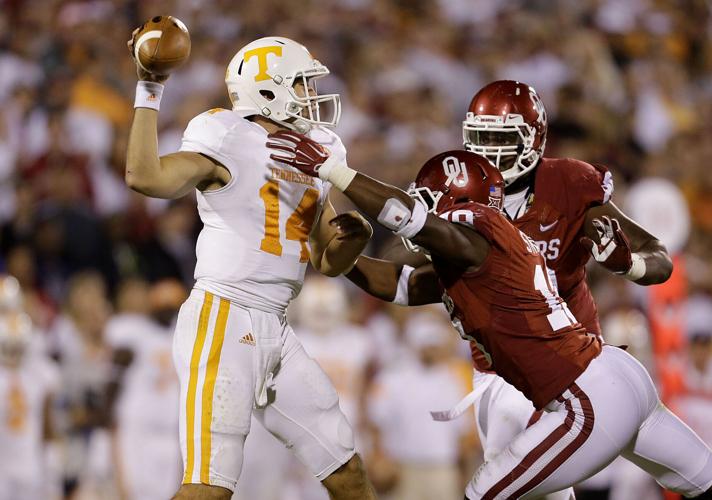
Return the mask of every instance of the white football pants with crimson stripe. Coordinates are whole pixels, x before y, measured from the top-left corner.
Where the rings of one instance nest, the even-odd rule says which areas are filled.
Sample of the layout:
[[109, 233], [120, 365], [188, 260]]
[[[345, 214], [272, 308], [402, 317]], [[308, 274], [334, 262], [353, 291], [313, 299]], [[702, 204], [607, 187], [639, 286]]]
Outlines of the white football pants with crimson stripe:
[[355, 454], [353, 432], [338, 404], [338, 396], [330, 380], [316, 362], [308, 356], [283, 316], [245, 308], [210, 293], [194, 289], [180, 310], [173, 345], [174, 362], [181, 382], [180, 439], [184, 465], [183, 483], [199, 483], [220, 486], [234, 491], [241, 471], [245, 438], [250, 431], [251, 414], [274, 436], [295, 453], [319, 480], [323, 480]]
[[601, 470], [620, 455], [635, 463], [654, 477], [665, 488], [694, 498], [712, 487], [712, 452], [697, 435], [661, 403], [653, 383], [644, 367], [622, 349], [605, 345], [601, 355], [592, 361], [586, 370], [557, 400], [550, 403], [541, 419], [521, 433], [499, 454], [482, 465], [466, 489], [468, 499], [533, 499], [574, 485]]
[[[490, 461], [503, 450], [521, 433], [529, 426], [535, 411], [534, 405], [517, 389], [508, 383], [501, 377], [493, 373], [480, 372], [475, 369], [473, 380], [473, 388], [481, 393], [475, 401], [475, 417], [477, 428], [484, 454], [484, 461]], [[575, 499], [573, 488], [568, 488], [562, 491], [546, 495], [545, 500], [568, 500]]]

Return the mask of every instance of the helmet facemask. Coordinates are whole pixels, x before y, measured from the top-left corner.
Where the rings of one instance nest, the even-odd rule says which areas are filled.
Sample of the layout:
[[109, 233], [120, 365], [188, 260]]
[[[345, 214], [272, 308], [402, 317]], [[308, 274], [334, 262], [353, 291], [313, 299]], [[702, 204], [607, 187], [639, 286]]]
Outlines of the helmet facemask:
[[[340, 118], [340, 96], [336, 94], [329, 94], [319, 95], [316, 86], [316, 80], [329, 74], [329, 70], [320, 63], [317, 67], [303, 71], [297, 72], [293, 77], [285, 79], [290, 98], [286, 105], [286, 114], [289, 118], [285, 124], [301, 133], [306, 133], [313, 126], [323, 126], [331, 128], [336, 126]], [[301, 96], [295, 87], [300, 83], [303, 91]]]
[[499, 116], [478, 115], [468, 112], [466, 119], [463, 123], [463, 141], [465, 149], [484, 157], [501, 172], [506, 186], [534, 168], [541, 156], [544, 148], [544, 141], [535, 149], [536, 130], [531, 126], [525, 123], [521, 115], [510, 114], [503, 118]]

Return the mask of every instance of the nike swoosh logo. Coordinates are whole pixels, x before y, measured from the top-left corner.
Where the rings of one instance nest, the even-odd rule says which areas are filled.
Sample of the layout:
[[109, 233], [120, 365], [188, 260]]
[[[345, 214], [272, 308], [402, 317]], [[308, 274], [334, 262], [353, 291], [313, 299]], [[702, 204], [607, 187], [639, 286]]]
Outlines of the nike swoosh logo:
[[548, 225], [545, 226], [545, 225], [540, 224], [540, 232], [546, 232], [550, 230], [555, 226], [558, 224], [559, 220], [557, 220], [552, 223]]

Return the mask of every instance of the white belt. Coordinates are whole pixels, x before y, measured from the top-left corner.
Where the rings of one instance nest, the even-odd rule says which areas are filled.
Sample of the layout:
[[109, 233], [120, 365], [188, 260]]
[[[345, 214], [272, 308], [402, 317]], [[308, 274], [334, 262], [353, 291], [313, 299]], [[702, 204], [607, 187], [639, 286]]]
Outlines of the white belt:
[[[481, 383], [477, 383], [474, 389], [452, 408], [448, 410], [434, 411], [430, 412], [432, 419], [436, 421], [450, 421], [456, 419], [466, 412], [470, 406], [474, 405], [482, 396], [489, 387], [491, 383], [497, 377], [480, 377], [483, 379]], [[475, 371], [475, 376], [477, 376], [479, 372]]]

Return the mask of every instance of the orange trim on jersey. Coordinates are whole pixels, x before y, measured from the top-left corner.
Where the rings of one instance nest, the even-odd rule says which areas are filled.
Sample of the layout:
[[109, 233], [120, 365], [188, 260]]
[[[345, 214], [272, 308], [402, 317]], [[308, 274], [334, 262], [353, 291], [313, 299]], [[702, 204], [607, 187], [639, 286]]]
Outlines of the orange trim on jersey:
[[210, 316], [212, 309], [213, 295], [206, 291], [200, 314], [197, 333], [191, 357], [190, 366], [190, 371], [187, 395], [186, 400], [186, 441], [187, 445], [186, 456], [186, 467], [183, 480], [184, 483], [190, 483], [192, 480], [195, 458], [194, 442], [195, 424], [195, 406], [200, 360], [205, 342]]
[[211, 427], [213, 411], [213, 399], [215, 386], [224, 338], [225, 331], [229, 313], [230, 301], [221, 297], [209, 354], [202, 394], [201, 442], [200, 482], [204, 484], [210, 484], [209, 477], [211, 453]]

